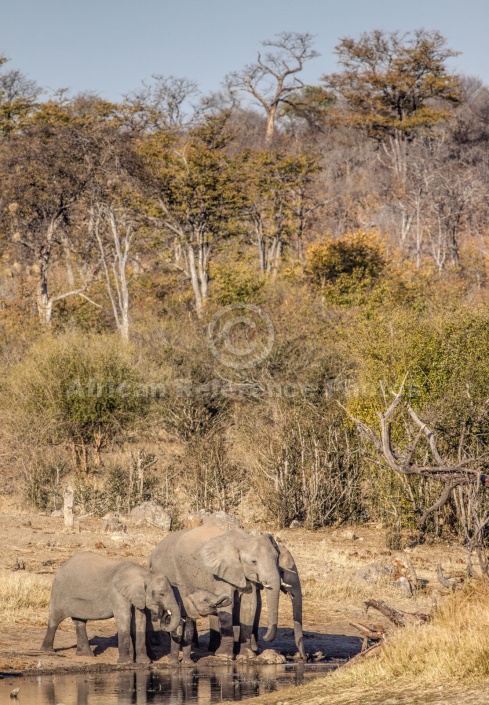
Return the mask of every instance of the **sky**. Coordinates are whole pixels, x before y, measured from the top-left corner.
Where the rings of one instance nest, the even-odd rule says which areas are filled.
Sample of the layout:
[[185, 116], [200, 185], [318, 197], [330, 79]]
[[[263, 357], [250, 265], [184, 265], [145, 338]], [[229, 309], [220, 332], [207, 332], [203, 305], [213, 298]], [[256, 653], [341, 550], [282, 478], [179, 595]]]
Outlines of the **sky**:
[[7, 68], [18, 69], [49, 91], [66, 88], [73, 94], [90, 91], [108, 100], [118, 101], [155, 75], [183, 77], [196, 81], [204, 95], [218, 90], [225, 75], [255, 61], [261, 40], [274, 38], [281, 31], [308, 32], [315, 35], [314, 47], [321, 55], [307, 64], [301, 76], [305, 83], [317, 84], [321, 76], [336, 69], [334, 47], [343, 36], [356, 37], [373, 29], [410, 31], [416, 29], [438, 30], [447, 38], [449, 47], [462, 53], [450, 61], [451, 68], [461, 74], [478, 77], [489, 85], [489, 0], [0, 0], [0, 54], [10, 58]]

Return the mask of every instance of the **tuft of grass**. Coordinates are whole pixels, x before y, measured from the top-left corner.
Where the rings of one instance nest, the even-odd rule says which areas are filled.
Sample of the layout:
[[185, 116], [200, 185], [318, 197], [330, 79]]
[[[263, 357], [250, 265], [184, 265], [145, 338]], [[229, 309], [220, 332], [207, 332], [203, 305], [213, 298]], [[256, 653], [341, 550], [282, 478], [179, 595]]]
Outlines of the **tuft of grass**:
[[51, 589], [51, 580], [46, 577], [22, 572], [8, 573], [3, 572], [0, 576], [0, 622], [7, 623], [46, 621]]

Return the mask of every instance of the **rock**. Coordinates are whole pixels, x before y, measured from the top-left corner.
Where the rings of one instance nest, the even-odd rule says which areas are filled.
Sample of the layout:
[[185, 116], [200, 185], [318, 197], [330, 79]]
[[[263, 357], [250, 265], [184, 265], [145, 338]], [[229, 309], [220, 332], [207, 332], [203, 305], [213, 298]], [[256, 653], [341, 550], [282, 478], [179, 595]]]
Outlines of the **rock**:
[[127, 533], [127, 526], [121, 522], [115, 517], [105, 522], [104, 527], [104, 532], [110, 532]]
[[389, 563], [375, 562], [359, 568], [354, 574], [354, 579], [370, 583], [376, 583], [383, 578], [392, 577], [395, 569]]
[[60, 517], [64, 516], [64, 515], [62, 510], [54, 510], [51, 512], [51, 516], [54, 517]]
[[205, 510], [200, 510], [197, 512], [189, 513], [186, 517], [184, 521], [185, 528], [195, 528], [202, 525], [204, 519], [209, 513]]
[[407, 578], [403, 576], [391, 583], [391, 584], [406, 596], [411, 598], [413, 594], [413, 589], [411, 584]]
[[240, 527], [238, 519], [233, 515], [228, 514], [223, 511], [210, 514], [206, 514], [203, 518], [202, 522], [204, 525], [215, 526], [225, 529], [236, 527]]
[[260, 661], [269, 664], [281, 664], [286, 662], [286, 658], [281, 654], [271, 649], [267, 649], [260, 654], [258, 658]]
[[346, 529], [345, 531], [341, 532], [340, 536], [344, 539], [349, 541], [353, 541], [358, 539], [358, 537], [354, 532], [354, 531], [350, 529]]
[[301, 528], [303, 527], [303, 523], [296, 519], [295, 519], [290, 523], [289, 528]]
[[145, 523], [149, 525], [153, 525], [158, 527], [165, 531], [169, 531], [171, 527], [171, 517], [169, 513], [164, 510], [161, 506], [151, 501], [147, 501], [133, 508], [130, 513], [131, 520], [137, 523]]

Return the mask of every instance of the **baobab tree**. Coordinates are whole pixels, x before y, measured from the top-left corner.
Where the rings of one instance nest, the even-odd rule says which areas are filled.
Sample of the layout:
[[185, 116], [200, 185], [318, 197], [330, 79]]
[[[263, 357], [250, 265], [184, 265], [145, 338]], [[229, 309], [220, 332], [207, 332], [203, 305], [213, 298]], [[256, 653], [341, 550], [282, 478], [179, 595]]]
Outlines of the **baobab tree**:
[[231, 90], [243, 91], [251, 95], [265, 111], [267, 117], [266, 138], [267, 145], [271, 144], [274, 137], [277, 112], [280, 105], [287, 102], [296, 93], [305, 86], [298, 76], [303, 68], [305, 63], [319, 55], [312, 47], [314, 37], [310, 33], [280, 32], [275, 40], [264, 40], [261, 45], [272, 50], [264, 52], [258, 51], [257, 61], [244, 67], [241, 71], [231, 72], [226, 78], [226, 83]]

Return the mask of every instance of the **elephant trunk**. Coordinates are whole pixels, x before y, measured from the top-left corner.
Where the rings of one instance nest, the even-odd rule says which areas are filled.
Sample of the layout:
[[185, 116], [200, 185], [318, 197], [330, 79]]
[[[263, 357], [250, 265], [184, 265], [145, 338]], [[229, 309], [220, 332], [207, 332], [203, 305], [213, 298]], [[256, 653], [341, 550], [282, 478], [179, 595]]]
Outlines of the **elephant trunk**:
[[165, 609], [172, 614], [167, 615], [167, 619], [161, 619], [160, 621], [161, 627], [164, 631], [171, 632], [175, 631], [179, 625], [181, 621], [181, 612], [179, 606], [175, 597], [172, 591], [165, 601]]
[[302, 659], [306, 659], [306, 655], [303, 640], [302, 613], [302, 591], [299, 576], [297, 570], [293, 571], [285, 570], [283, 577], [284, 583], [288, 584], [287, 591], [291, 595], [292, 605], [295, 641], [299, 653]]
[[268, 622], [268, 628], [266, 632], [263, 636], [263, 640], [266, 642], [270, 642], [275, 639], [278, 622], [278, 610], [280, 590], [280, 578], [277, 572], [277, 578], [267, 584], [267, 588], [265, 590], [267, 602]]

